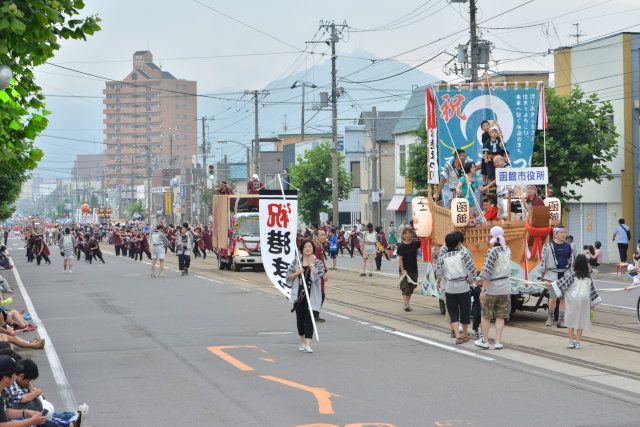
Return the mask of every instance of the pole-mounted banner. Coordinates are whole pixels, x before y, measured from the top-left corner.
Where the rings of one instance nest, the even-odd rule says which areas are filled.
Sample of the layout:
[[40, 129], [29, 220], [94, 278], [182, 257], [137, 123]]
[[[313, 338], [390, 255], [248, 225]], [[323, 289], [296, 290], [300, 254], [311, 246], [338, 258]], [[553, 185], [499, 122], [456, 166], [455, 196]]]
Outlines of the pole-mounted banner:
[[267, 275], [275, 287], [289, 299], [291, 290], [287, 284], [286, 276], [287, 270], [296, 257], [296, 235], [298, 214], [297, 213], [297, 191], [285, 191], [286, 199], [284, 199], [281, 190], [261, 190], [259, 201], [260, 241], [262, 261]]
[[435, 96], [432, 88], [426, 88], [426, 126], [428, 137], [428, 153], [429, 157], [428, 164], [428, 184], [438, 184], [439, 182], [438, 150], [437, 129], [437, 115], [435, 101]]

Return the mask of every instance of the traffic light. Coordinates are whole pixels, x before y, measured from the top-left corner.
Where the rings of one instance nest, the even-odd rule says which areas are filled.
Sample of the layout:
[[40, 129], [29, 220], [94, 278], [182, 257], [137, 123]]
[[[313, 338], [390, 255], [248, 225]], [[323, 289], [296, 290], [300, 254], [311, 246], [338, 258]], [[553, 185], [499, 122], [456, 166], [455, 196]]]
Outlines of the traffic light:
[[214, 164], [210, 164], [208, 167], [209, 171], [209, 175], [208, 176], [209, 180], [214, 180], [215, 176]]

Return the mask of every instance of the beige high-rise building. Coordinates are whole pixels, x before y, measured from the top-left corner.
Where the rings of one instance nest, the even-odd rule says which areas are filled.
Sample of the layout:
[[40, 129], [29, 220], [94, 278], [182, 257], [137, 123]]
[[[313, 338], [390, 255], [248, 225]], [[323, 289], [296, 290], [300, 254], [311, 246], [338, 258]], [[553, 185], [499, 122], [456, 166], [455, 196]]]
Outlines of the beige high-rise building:
[[133, 54], [132, 71], [121, 81], [108, 81], [104, 90], [105, 138], [104, 162], [106, 185], [113, 188], [119, 183], [124, 185], [141, 184], [151, 171], [163, 168], [191, 167], [193, 157], [197, 152], [197, 82], [179, 79], [154, 64], [152, 53], [148, 51], [138, 51]]

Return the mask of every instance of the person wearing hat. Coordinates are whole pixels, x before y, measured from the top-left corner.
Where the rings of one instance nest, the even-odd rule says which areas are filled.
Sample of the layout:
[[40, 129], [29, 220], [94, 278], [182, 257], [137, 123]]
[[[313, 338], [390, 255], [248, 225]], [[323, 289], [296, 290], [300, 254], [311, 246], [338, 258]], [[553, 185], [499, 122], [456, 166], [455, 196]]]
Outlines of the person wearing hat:
[[495, 179], [495, 166], [493, 162], [493, 158], [498, 155], [504, 155], [506, 152], [502, 141], [499, 136], [501, 132], [497, 124], [494, 124], [489, 131], [489, 137], [483, 144], [484, 163], [486, 164], [486, 173], [487, 181], [491, 181]]
[[[264, 184], [260, 180], [258, 174], [253, 174], [251, 179], [247, 184], [247, 189], [249, 194], [259, 194], [260, 190], [264, 188]], [[249, 198], [248, 201], [248, 206], [253, 210], [257, 211], [259, 207], [259, 198]]]
[[[569, 272], [575, 257], [575, 253], [572, 249], [571, 245], [566, 241], [567, 235], [567, 230], [562, 226], [556, 226], [553, 230], [553, 240], [544, 246], [542, 251], [540, 268], [541, 274], [541, 280], [545, 280], [549, 282], [555, 282], [564, 277]], [[555, 310], [558, 299], [560, 299], [557, 328], [565, 328], [565, 301], [563, 297], [559, 298], [554, 289], [552, 287], [549, 291], [549, 316], [546, 322], [546, 326], [552, 326], [555, 318]]]
[[[3, 394], [0, 398], [0, 427], [8, 426], [15, 427], [28, 427], [34, 425], [42, 425], [47, 421], [46, 416], [37, 411], [29, 410], [11, 409], [7, 407], [6, 401]], [[0, 388], [3, 389], [12, 385], [16, 379], [16, 374], [22, 373], [23, 367], [12, 357], [5, 355], [0, 355]], [[17, 420], [20, 419], [22, 421], [12, 422], [9, 420]]]

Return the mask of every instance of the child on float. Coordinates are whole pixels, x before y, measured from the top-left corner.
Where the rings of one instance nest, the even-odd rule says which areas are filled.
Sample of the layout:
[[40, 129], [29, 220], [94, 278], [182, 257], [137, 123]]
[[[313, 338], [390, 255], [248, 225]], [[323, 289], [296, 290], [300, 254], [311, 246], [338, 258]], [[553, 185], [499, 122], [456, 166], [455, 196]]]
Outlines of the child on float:
[[594, 307], [602, 301], [590, 275], [588, 260], [584, 254], [579, 254], [575, 259], [573, 266], [573, 272], [566, 274], [558, 280], [551, 283], [551, 285], [558, 296], [564, 296], [566, 305], [565, 320], [565, 324], [568, 328], [569, 342], [565, 347], [580, 349], [581, 347], [580, 341], [584, 330], [591, 330], [590, 314]]

